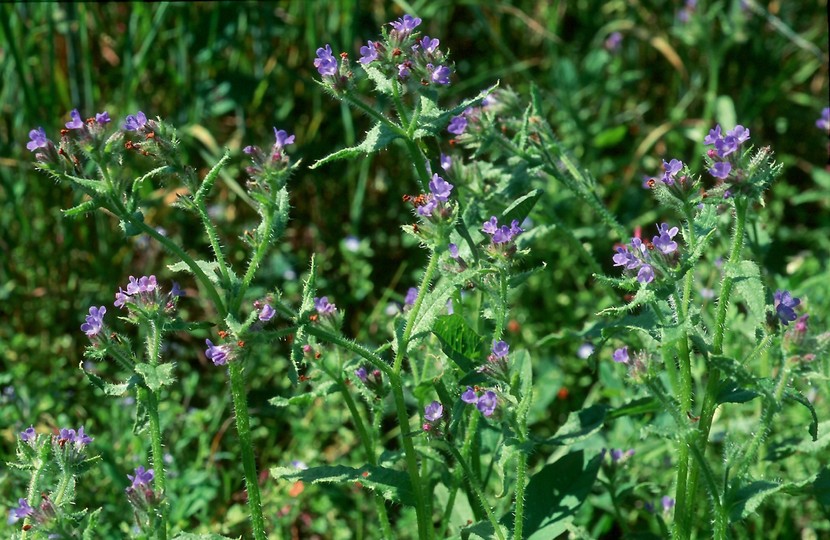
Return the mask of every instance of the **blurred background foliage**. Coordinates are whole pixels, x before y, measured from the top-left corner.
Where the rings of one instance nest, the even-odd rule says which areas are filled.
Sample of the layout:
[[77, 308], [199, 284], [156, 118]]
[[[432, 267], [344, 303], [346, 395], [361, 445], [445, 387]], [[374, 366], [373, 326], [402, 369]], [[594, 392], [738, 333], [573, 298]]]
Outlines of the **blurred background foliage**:
[[[214, 209], [233, 261], [243, 258], [239, 237], [255, 218], [240, 196], [245, 145], [270, 145], [273, 125], [297, 135], [292, 154], [309, 164], [334, 149], [355, 143], [370, 124], [322, 93], [312, 64], [316, 48], [326, 43], [356, 60], [360, 45], [377, 36], [382, 25], [408, 12], [424, 19], [420, 29], [449, 48], [457, 70], [443, 98], [448, 106], [498, 81], [525, 96], [532, 81], [539, 85], [558, 136], [599, 183], [603, 200], [626, 226], [647, 228], [677, 217], [664, 215], [642, 186], [643, 178], [658, 174], [662, 159], [676, 158], [700, 167], [701, 138], [714, 123], [747, 125], [755, 145], [771, 145], [786, 166], [752, 235], [752, 248], [767, 267], [769, 287], [786, 287], [805, 298], [816, 325], [827, 325], [830, 182], [827, 134], [814, 126], [822, 108], [828, 106], [827, 0], [808, 2], [701, 1], [695, 6], [660, 0], [492, 1], [375, 1], [333, 0], [325, 2], [79, 3], [21, 3], [0, 5], [0, 314], [0, 461], [11, 459], [17, 432], [32, 423], [42, 429], [83, 424], [98, 440], [105, 471], [88, 493], [79, 485], [80, 504], [103, 505], [115, 526], [124, 512], [125, 473], [145, 458], [141, 439], [130, 435], [132, 409], [125, 402], [103, 402], [77, 368], [87, 341], [79, 329], [88, 306], [110, 303], [129, 275], [154, 274], [171, 280], [165, 255], [140, 237], [125, 240], [115, 221], [100, 215], [64, 220], [59, 209], [72, 206], [77, 196], [34, 171], [25, 145], [28, 131], [38, 125], [55, 134], [76, 107], [84, 118], [106, 109], [115, 120], [140, 110], [178, 125], [188, 162], [205, 171], [229, 148], [235, 158], [218, 185]], [[320, 288], [346, 310], [346, 332], [367, 342], [385, 335], [388, 303], [401, 302], [407, 288], [416, 285], [425, 254], [401, 235], [400, 225], [412, 221], [402, 195], [418, 191], [412, 168], [395, 150], [371, 158], [300, 171], [289, 185], [294, 209], [285, 244], [263, 271], [260, 292], [278, 286], [293, 296], [312, 252], [320, 254]], [[535, 238], [528, 266], [546, 261], [546, 271], [532, 277], [515, 297], [510, 339], [531, 349], [541, 391], [537, 398], [536, 429], [548, 431], [591, 396], [622, 394], [625, 389], [576, 355], [579, 331], [598, 310], [620, 300], [595, 287], [590, 274], [555, 228]], [[236, 462], [225, 379], [202, 357], [200, 340], [182, 335], [169, 347], [182, 381], [162, 410], [170, 442], [171, 492], [179, 494], [178, 525], [239, 534], [244, 533], [241, 475]], [[295, 459], [332, 460], [347, 453], [354, 440], [341, 410], [287, 411], [270, 408], [265, 399], [289, 392], [284, 349], [254, 358], [248, 370], [261, 469]], [[358, 516], [373, 515], [341, 490], [307, 486], [302, 504], [264, 479], [269, 516], [285, 515], [286, 528], [304, 536], [359, 537], [373, 528]], [[534, 222], [567, 225], [609, 273], [613, 242], [577, 200], [552, 182], [532, 217]], [[159, 185], [148, 192], [147, 220], [195, 251], [207, 252], [195, 223], [167, 205], [175, 195]], [[20, 479], [1, 469], [0, 507], [16, 500]], [[199, 318], [203, 306], [192, 296], [183, 303], [186, 318]], [[354, 532], [335, 533], [339, 519], [347, 519]], [[623, 36], [617, 49], [605, 46], [613, 31]]]

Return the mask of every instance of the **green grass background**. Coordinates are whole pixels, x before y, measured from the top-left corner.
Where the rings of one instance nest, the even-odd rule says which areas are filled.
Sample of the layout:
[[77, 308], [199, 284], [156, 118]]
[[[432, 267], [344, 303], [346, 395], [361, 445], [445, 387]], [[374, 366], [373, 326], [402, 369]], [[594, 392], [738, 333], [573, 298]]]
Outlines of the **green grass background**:
[[[827, 171], [828, 136], [813, 124], [828, 102], [827, 1], [753, 3], [701, 1], [687, 24], [677, 21], [682, 3], [656, 0], [507, 2], [441, 1], [395, 2], [334, 1], [68, 4], [7, 4], [0, 6], [0, 316], [0, 461], [12, 460], [17, 432], [33, 423], [40, 429], [85, 424], [104, 459], [95, 480], [78, 486], [79, 504], [102, 507], [115, 528], [125, 513], [126, 472], [142, 463], [147, 449], [131, 432], [130, 404], [97, 395], [78, 368], [87, 339], [79, 329], [89, 305], [109, 304], [130, 275], [151, 274], [170, 280], [166, 257], [155, 246], [123, 237], [114, 221], [103, 214], [65, 220], [59, 211], [78, 202], [77, 196], [34, 170], [26, 146], [28, 130], [41, 125], [53, 136], [77, 107], [85, 118], [106, 109], [116, 121], [140, 109], [178, 125], [189, 162], [204, 171], [228, 148], [237, 156], [220, 185], [214, 207], [233, 261], [244, 255], [237, 239], [255, 218], [238, 197], [245, 144], [269, 145], [273, 125], [297, 135], [293, 154], [308, 164], [339, 147], [355, 143], [370, 124], [326, 96], [315, 83], [314, 50], [326, 43], [356, 59], [360, 45], [378, 35], [380, 26], [408, 12], [423, 18], [421, 30], [449, 48], [457, 70], [443, 100], [450, 105], [497, 81], [525, 95], [532, 81], [540, 86], [559, 137], [601, 184], [603, 199], [625, 225], [649, 227], [666, 218], [641, 186], [642, 176], [657, 174], [662, 159], [678, 158], [700, 166], [701, 138], [715, 122], [750, 127], [753, 144], [772, 146], [785, 167], [752, 234], [770, 286], [790, 288], [806, 299], [815, 325], [826, 327], [830, 295], [826, 286], [830, 248], [830, 175]], [[394, 149], [373, 158], [299, 172], [291, 182], [292, 221], [284, 242], [264, 270], [260, 287], [280, 286], [293, 295], [311, 253], [321, 254], [321, 288], [347, 311], [346, 332], [369, 341], [385, 326], [384, 306], [415, 284], [424, 253], [401, 238], [400, 225], [410, 219], [400, 196], [417, 191], [411, 168]], [[179, 335], [168, 347], [181, 379], [162, 411], [170, 453], [171, 492], [180, 493], [174, 517], [178, 527], [241, 534], [245, 531], [241, 481], [224, 377], [204, 360], [199, 339]], [[626, 391], [602, 387], [594, 370], [574, 356], [580, 340], [539, 339], [557, 332], [576, 331], [618, 298], [597, 292], [577, 256], [553, 233], [536, 241], [531, 260], [548, 262], [548, 272], [532, 279], [514, 299], [513, 340], [530, 347], [542, 387], [540, 431], [553, 429], [565, 413], [596, 393]], [[291, 392], [285, 376], [285, 349], [254, 359], [248, 371], [260, 468], [303, 460], [340, 459], [355, 442], [341, 411], [279, 411], [266, 405], [267, 398]], [[270, 520], [283, 511], [287, 529], [333, 537], [374, 537], [370, 511], [345, 490], [309, 488], [301, 505], [268, 479], [263, 482]], [[608, 272], [614, 239], [598, 236], [591, 217], [563, 190], [551, 184], [533, 220], [544, 224], [548, 212], [570, 226]], [[147, 194], [153, 201], [146, 218], [197, 251], [207, 248], [194, 223], [168, 206], [171, 195], [161, 188]], [[11, 506], [23, 490], [22, 478], [0, 467], [0, 508]], [[789, 523], [802, 512], [774, 508], [760, 518]], [[196, 297], [182, 303], [185, 317], [198, 318], [204, 309]], [[614, 30], [624, 35], [620, 50], [611, 54], [602, 44]], [[345, 248], [342, 240], [352, 234], [363, 241], [357, 254]], [[554, 398], [562, 386], [570, 390], [567, 399]]]

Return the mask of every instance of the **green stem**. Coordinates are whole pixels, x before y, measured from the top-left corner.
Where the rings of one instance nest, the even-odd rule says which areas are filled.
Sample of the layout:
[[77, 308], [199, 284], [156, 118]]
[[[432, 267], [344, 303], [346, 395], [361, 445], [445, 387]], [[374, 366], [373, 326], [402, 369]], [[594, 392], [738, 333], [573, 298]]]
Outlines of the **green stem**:
[[[138, 389], [144, 393], [142, 401], [146, 404], [148, 414], [151, 440], [151, 459], [154, 472], [154, 488], [161, 498], [160, 508], [161, 512], [161, 524], [156, 528], [159, 540], [165, 540], [167, 536], [169, 509], [166, 486], [166, 476], [164, 466], [164, 458], [162, 446], [162, 435], [158, 407], [160, 390], [152, 390], [145, 387]], [[146, 350], [148, 363], [154, 367], [158, 365], [161, 340], [161, 335], [155, 322], [150, 322], [150, 328]]]
[[262, 229], [268, 236], [261, 238], [256, 250], [250, 261], [239, 290], [236, 294], [232, 306], [232, 312], [238, 311], [244, 296], [256, 272], [270, 245], [269, 240], [273, 217], [273, 213], [268, 213], [263, 219], [263, 225]]
[[425, 503], [422, 491], [416, 451], [410, 433], [410, 421], [406, 410], [401, 379], [396, 375], [390, 380], [398, 419], [401, 431], [401, 438], [405, 453], [407, 469], [415, 501], [418, 532], [418, 537], [422, 540], [427, 540], [432, 537], [431, 517], [428, 513], [428, 508]]
[[229, 372], [232, 397], [234, 406], [236, 426], [239, 438], [248, 497], [247, 501], [250, 514], [254, 538], [260, 540], [266, 540], [265, 528], [256, 465], [254, 458], [246, 391], [244, 385], [244, 369], [242, 364], [243, 358], [238, 357], [229, 363]]
[[[484, 510], [488, 519], [493, 527], [496, 535], [500, 540], [505, 540], [498, 522], [491, 508], [487, 503], [486, 499], [477, 479], [466, 460], [461, 455], [455, 447], [450, 444], [444, 443], [442, 446], [448, 450], [455, 458], [458, 463], [462, 466], [467, 476], [468, 482], [477, 498], [479, 503]], [[518, 526], [520, 533], [522, 527]]]
[[428, 290], [437, 266], [439, 257], [435, 252], [432, 252], [420, 285], [418, 294], [415, 303], [409, 313], [406, 323], [403, 336], [394, 361], [393, 370], [395, 374], [400, 374], [402, 367], [403, 358], [406, 354], [409, 342], [414, 325], [415, 320], [420, 311], [424, 298], [428, 295]]
[[[30, 506], [35, 507], [38, 503], [39, 491], [38, 486], [45, 470], [49, 462], [47, 458], [51, 449], [51, 443], [47, 442], [39, 447], [37, 456], [33, 462], [34, 468], [28, 486], [26, 499]], [[27, 525], [31, 525], [31, 519], [28, 515], [24, 520], [20, 539], [26, 540], [28, 533]]]
[[526, 485], [527, 465], [527, 458], [525, 452], [521, 451], [518, 453], [517, 462], [516, 495], [514, 521], [514, 532], [513, 536], [514, 540], [522, 540], [523, 536], [523, 522], [524, 500], [524, 494]]
[[[366, 452], [368, 463], [373, 466], [377, 466], [377, 460], [372, 437], [368, 433], [354, 401], [345, 384], [331, 373], [327, 372], [329, 376], [338, 381], [341, 394], [350, 412], [360, 439]], [[386, 509], [385, 503], [383, 497], [377, 492], [374, 497], [376, 509], [381, 523], [381, 529], [383, 537], [388, 540], [392, 540], [394, 536]]]
[[195, 199], [197, 212], [199, 215], [213, 251], [222, 277], [222, 282], [226, 287], [230, 287], [229, 269], [219, 242], [218, 234], [208, 214], [203, 200], [199, 199]]
[[[725, 322], [734, 281], [730, 274], [729, 268], [740, 260], [743, 244], [747, 213], [749, 202], [744, 199], [735, 197], [735, 225], [729, 257], [726, 267], [725, 277], [723, 278], [716, 317], [712, 352], [715, 356], [722, 354], [724, 337], [726, 329]], [[719, 388], [720, 372], [717, 368], [710, 367], [699, 423], [697, 440], [693, 445], [693, 451], [700, 452], [701, 460], [705, 458], [705, 453], [714, 414], [717, 405], [716, 401]], [[690, 465], [686, 499], [688, 508], [681, 509], [681, 519], [691, 520], [694, 510], [693, 506], [696, 496], [700, 471], [700, 464], [696, 461], [692, 461]], [[711, 492], [713, 499], [717, 497], [717, 492]], [[688, 530], [692, 531], [689, 523]]]
[[119, 217], [135, 226], [155, 239], [187, 265], [202, 285], [213, 302], [216, 309], [219, 313], [221, 319], [224, 319], [227, 314], [227, 308], [221, 298], [216, 288], [195, 260], [180, 247], [171, 240], [164, 236], [141, 220], [137, 219], [126, 211], [120, 204], [118, 210], [113, 212]]

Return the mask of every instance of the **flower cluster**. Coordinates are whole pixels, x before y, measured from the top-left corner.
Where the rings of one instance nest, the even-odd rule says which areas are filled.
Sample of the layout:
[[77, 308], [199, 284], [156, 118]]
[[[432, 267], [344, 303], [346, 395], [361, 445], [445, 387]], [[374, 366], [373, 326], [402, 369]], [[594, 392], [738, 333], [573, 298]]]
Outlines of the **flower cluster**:
[[436, 174], [433, 175], [428, 185], [430, 193], [420, 196], [414, 202], [417, 214], [422, 217], [439, 219], [444, 220], [450, 216], [451, 208], [448, 203], [451, 192], [454, 186]]
[[[122, 309], [126, 307], [131, 310], [142, 312], [154, 311], [160, 309], [170, 311], [174, 310], [179, 297], [184, 296], [183, 291], [176, 282], [173, 282], [170, 293], [164, 293], [159, 286], [154, 275], [138, 277], [130, 276], [129, 281], [125, 290], [120, 287], [115, 296], [114, 306]], [[86, 321], [89, 323], [89, 316]]]
[[707, 155], [712, 161], [712, 165], [708, 170], [711, 175], [721, 181], [725, 181], [731, 176], [740, 179], [736, 165], [738, 156], [737, 151], [743, 143], [750, 139], [750, 131], [739, 124], [724, 136], [720, 125], [716, 125], [703, 140], [704, 144], [715, 146], [707, 151]]
[[[392, 30], [383, 36], [383, 41], [369, 41], [359, 49], [360, 55], [358, 62], [365, 68], [371, 66], [390, 76], [402, 81], [417, 81], [419, 86], [449, 85], [452, 69], [447, 63], [445, 53], [439, 49], [440, 40], [426, 35], [421, 37], [415, 30], [421, 23], [421, 19], [410, 15], [405, 15], [399, 19], [390, 23]], [[346, 53], [341, 53], [342, 63], [338, 63], [329, 43], [317, 49], [314, 65], [326, 84], [335, 89], [343, 88], [352, 75], [350, 70]]]
[[287, 146], [294, 144], [295, 136], [273, 127], [275, 141], [268, 153], [257, 146], [246, 146], [242, 151], [251, 157], [252, 164], [245, 169], [249, 177], [246, 185], [251, 192], [275, 193], [281, 189], [286, 183], [288, 176], [286, 172], [289, 168], [289, 157], [285, 150]]
[[481, 230], [489, 236], [491, 241], [490, 247], [491, 252], [508, 256], [508, 257], [514, 254], [516, 250], [515, 240], [524, 230], [519, 225], [519, 221], [515, 219], [511, 221], [510, 225], [500, 225], [497, 216], [493, 216], [488, 220], [483, 222]]
[[97, 307], [93, 306], [89, 308], [89, 315], [86, 316], [86, 322], [79, 328], [91, 339], [97, 338], [103, 329], [104, 327], [103, 317], [106, 312], [106, 306]]
[[648, 355], [643, 351], [637, 352], [632, 355], [629, 352], [628, 346], [624, 346], [615, 350], [612, 355], [612, 361], [623, 364], [627, 366], [629, 371], [629, 375], [636, 381], [640, 381], [646, 374], [648, 367]]
[[496, 393], [491, 390], [486, 390], [479, 396], [480, 389], [467, 386], [466, 391], [461, 396], [461, 400], [468, 404], [474, 405], [484, 416], [489, 417], [493, 415], [498, 405], [498, 398]]
[[678, 227], [670, 227], [665, 222], [658, 226], [658, 235], [654, 236], [650, 242], [644, 242], [638, 237], [632, 238], [630, 244], [616, 247], [617, 252], [613, 257], [614, 266], [620, 266], [629, 271], [637, 270], [637, 279], [640, 283], [647, 284], [652, 282], [655, 278], [655, 264], [668, 264], [672, 263], [679, 245], [673, 239], [679, 232]]
[[22, 519], [29, 518], [30, 523], [29, 526], [33, 523], [44, 528], [43, 533], [47, 534], [49, 538], [62, 538], [64, 536], [48, 534], [48, 524], [54, 521], [58, 513], [57, 509], [48, 494], [45, 493], [41, 495], [41, 501], [40, 505], [33, 507], [29, 504], [28, 500], [24, 498], [19, 498], [17, 507], [10, 510], [8, 520], [8, 524], [13, 524]]
[[360, 367], [354, 371], [355, 376], [368, 388], [376, 394], [380, 395], [382, 393], [383, 385], [382, 375], [380, 370], [376, 369], [369, 371], [364, 367]]
[[48, 137], [43, 127], [32, 129], [29, 133], [29, 141], [26, 146], [29, 151], [34, 152], [36, 161], [43, 163], [57, 164], [61, 163], [71, 169], [79, 165], [66, 150], [72, 140], [89, 142], [103, 140], [104, 127], [112, 121], [107, 111], [103, 111], [84, 121], [76, 108], [70, 112], [70, 121], [65, 123], [65, 128], [61, 132], [62, 137], [61, 148], [57, 147]]
[[477, 372], [486, 374], [492, 378], [509, 384], [510, 378], [510, 369], [508, 356], [509, 352], [509, 346], [505, 341], [494, 341], [490, 354], [487, 359], [487, 363], [479, 367]]
[[138, 466], [132, 475], [127, 474], [127, 478], [132, 482], [125, 490], [127, 499], [136, 511], [140, 523], [149, 523], [152, 514], [160, 501], [160, 495], [155, 492], [151, 485], [155, 477], [154, 473], [154, 469], [147, 469], [143, 466]]

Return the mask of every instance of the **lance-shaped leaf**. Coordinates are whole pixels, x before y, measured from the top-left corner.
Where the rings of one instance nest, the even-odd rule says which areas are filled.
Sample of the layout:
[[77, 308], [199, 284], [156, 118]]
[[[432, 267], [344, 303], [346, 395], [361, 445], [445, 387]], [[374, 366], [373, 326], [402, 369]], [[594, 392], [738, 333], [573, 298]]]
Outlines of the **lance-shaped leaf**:
[[354, 468], [342, 465], [313, 467], [305, 470], [283, 467], [275, 467], [270, 469], [271, 476], [278, 479], [295, 480], [313, 483], [330, 483], [346, 485], [358, 485], [381, 494], [385, 499], [414, 507], [414, 500], [408, 475], [405, 472], [378, 466], [365, 465], [359, 468]]
[[367, 155], [381, 150], [385, 148], [393, 141], [402, 136], [392, 127], [382, 122], [378, 122], [367, 132], [363, 141], [359, 144], [355, 146], [342, 149], [334, 152], [317, 161], [308, 168], [315, 169], [325, 164], [335, 160], [355, 158], [362, 155]]
[[465, 373], [473, 371], [479, 363], [485, 345], [484, 339], [468, 326], [464, 317], [458, 314], [439, 316], [433, 326], [432, 331], [439, 339], [444, 353]]
[[[221, 277], [218, 272], [219, 266], [215, 261], [196, 260], [195, 263], [203, 272], [212, 283], [217, 286], [221, 286]], [[167, 266], [168, 269], [174, 272], [188, 272], [193, 273], [191, 268], [183, 261]]]
[[542, 441], [543, 444], [550, 445], [565, 446], [586, 439], [601, 429], [605, 420], [607, 409], [604, 405], [594, 405], [579, 411], [569, 413], [567, 421], [559, 428], [553, 437]]

